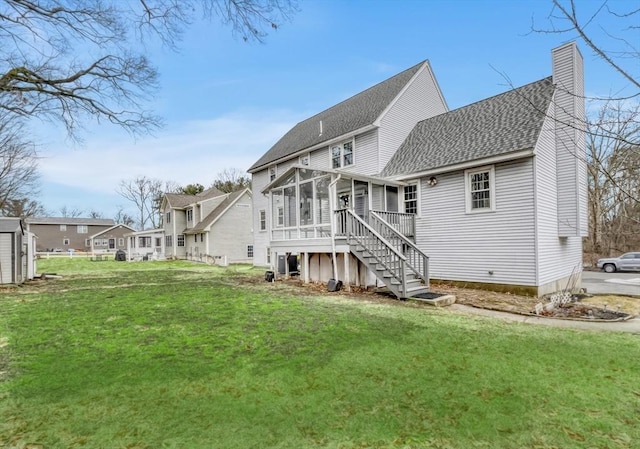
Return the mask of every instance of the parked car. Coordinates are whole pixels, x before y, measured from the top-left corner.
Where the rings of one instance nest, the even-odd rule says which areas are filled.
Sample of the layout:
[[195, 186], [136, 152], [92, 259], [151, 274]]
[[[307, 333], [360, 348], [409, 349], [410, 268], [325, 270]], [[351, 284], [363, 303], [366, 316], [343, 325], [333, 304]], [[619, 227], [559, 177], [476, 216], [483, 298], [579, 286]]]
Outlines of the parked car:
[[640, 252], [628, 252], [616, 258], [609, 258], [599, 259], [597, 262], [597, 267], [608, 273], [612, 273], [618, 271], [633, 271], [637, 270], [640, 271]]

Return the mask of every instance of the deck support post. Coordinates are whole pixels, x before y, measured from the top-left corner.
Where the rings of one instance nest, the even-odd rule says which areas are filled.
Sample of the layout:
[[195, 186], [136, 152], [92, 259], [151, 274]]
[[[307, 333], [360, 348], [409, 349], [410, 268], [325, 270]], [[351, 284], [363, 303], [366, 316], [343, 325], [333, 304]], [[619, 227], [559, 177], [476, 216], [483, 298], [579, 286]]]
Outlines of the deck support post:
[[351, 290], [350, 264], [350, 254], [349, 252], [345, 252], [343, 253], [344, 263], [344, 284], [346, 288], [346, 291], [350, 292]]
[[302, 264], [304, 272], [303, 279], [305, 283], [309, 283], [310, 281], [310, 272], [309, 253], [305, 251], [302, 255], [303, 261], [302, 259]]

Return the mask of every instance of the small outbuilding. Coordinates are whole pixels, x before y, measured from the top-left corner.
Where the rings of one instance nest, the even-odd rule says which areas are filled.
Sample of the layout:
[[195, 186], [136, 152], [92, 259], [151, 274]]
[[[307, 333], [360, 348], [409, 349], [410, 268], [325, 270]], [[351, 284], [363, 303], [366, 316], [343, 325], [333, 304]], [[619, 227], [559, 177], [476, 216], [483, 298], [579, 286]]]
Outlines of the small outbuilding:
[[28, 279], [33, 279], [35, 272], [35, 268], [34, 237], [31, 233], [26, 231], [23, 222], [20, 218], [8, 217], [0, 217], [0, 284], [19, 284]]

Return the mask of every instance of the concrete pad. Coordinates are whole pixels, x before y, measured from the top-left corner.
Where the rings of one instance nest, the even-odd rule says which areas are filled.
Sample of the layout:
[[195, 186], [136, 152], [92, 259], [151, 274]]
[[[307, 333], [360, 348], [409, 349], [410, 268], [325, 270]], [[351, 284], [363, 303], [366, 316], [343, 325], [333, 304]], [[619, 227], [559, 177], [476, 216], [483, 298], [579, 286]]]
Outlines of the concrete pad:
[[437, 307], [442, 307], [449, 306], [455, 303], [456, 299], [455, 295], [446, 294], [428, 293], [424, 293], [408, 298], [409, 299], [421, 302]]

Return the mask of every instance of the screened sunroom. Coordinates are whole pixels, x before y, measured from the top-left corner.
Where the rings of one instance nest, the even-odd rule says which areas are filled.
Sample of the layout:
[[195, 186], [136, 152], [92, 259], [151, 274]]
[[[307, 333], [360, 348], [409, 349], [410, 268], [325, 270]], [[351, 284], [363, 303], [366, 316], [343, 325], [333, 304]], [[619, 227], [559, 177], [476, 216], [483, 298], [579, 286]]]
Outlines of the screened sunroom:
[[[264, 218], [269, 221], [271, 243], [298, 240], [308, 241], [313, 239], [317, 245], [322, 240], [330, 241], [332, 236], [338, 239], [342, 237], [340, 215], [340, 211], [351, 210], [366, 222], [373, 210], [408, 237], [414, 237], [414, 220], [417, 203], [417, 196], [413, 190], [415, 185], [408, 186], [404, 183], [332, 170], [318, 170], [296, 164], [267, 186], [262, 193], [269, 196], [269, 216]], [[400, 205], [411, 212], [406, 213], [399, 211]], [[410, 199], [406, 201], [407, 194]]]

